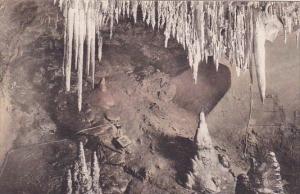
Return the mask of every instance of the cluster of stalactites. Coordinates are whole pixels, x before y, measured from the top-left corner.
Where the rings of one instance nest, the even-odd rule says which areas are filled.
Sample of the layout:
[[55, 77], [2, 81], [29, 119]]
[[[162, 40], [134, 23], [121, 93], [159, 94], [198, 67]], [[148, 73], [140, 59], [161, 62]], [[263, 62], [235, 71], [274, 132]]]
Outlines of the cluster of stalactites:
[[[92, 76], [92, 80], [94, 80], [95, 65], [95, 51], [96, 31], [96, 27], [100, 27], [103, 21], [96, 12], [98, 4], [94, 1], [70, 0], [60, 0], [59, 3], [60, 8], [62, 9], [65, 20], [64, 43], [64, 56], [63, 67], [65, 76], [66, 84], [66, 90], [70, 91], [71, 84], [71, 80], [72, 68], [78, 71], [77, 72], [78, 82], [77, 86], [78, 94], [78, 109], [81, 110], [82, 98], [82, 90], [83, 72], [85, 72], [87, 76]], [[85, 48], [85, 42], [86, 44], [86, 53], [84, 53]], [[84, 59], [84, 54], [86, 56]], [[72, 67], [72, 63], [74, 66]]]
[[94, 80], [96, 44], [98, 47], [98, 59], [101, 60], [103, 39], [102, 40], [101, 31], [106, 23], [110, 25], [110, 34], [111, 38], [114, 22], [118, 23], [120, 16], [125, 17], [132, 17], [136, 23], [137, 17], [138, 6], [140, 6], [142, 13], [142, 20], [154, 28], [163, 29], [165, 37], [165, 47], [167, 47], [168, 41], [171, 37], [175, 39], [187, 50], [188, 56], [189, 64], [193, 71], [193, 76], [196, 83], [197, 79], [198, 67], [200, 62], [207, 61], [208, 56], [213, 56], [214, 61], [217, 71], [220, 58], [224, 55], [228, 57], [230, 63], [236, 65], [237, 73], [248, 68], [252, 61], [253, 52], [253, 41], [255, 34], [255, 24], [258, 16], [262, 12], [279, 17], [283, 24], [285, 34], [292, 31], [294, 26], [300, 25], [300, 14], [298, 10], [299, 4], [278, 2], [274, 3], [256, 2], [233, 2], [233, 3], [217, 1], [156, 1], [96, 0], [54, 0], [59, 6], [64, 13], [65, 21], [65, 42], [64, 71], [66, 79], [66, 91], [70, 90], [71, 81], [72, 63], [77, 71], [78, 81], [78, 109], [81, 110], [82, 98], [82, 82], [84, 72]]

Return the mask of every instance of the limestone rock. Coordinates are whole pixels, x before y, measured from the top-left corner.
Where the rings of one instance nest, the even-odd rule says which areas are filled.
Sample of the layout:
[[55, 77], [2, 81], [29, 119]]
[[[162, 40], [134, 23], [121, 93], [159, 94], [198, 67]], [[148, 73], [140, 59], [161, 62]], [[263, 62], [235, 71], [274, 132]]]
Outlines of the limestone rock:
[[235, 194], [256, 194], [256, 193], [252, 187], [251, 186], [249, 182], [249, 177], [245, 174], [240, 174], [239, 176], [238, 174], [237, 181], [235, 190]]
[[124, 153], [120, 153], [114, 152], [111, 151], [111, 153], [110, 151], [106, 157], [107, 157], [107, 162], [112, 165], [123, 165], [125, 162], [125, 155]]
[[283, 186], [283, 182], [281, 176], [280, 169], [280, 165], [277, 160], [274, 152], [270, 152], [266, 154], [265, 154], [263, 158], [259, 158], [257, 161], [254, 159], [251, 160], [251, 164], [250, 169], [248, 172], [249, 179], [249, 183], [250, 185], [256, 192], [264, 194], [268, 193], [279, 194], [284, 194], [285, 192]]
[[140, 167], [136, 165], [132, 165], [130, 166], [126, 166], [124, 167], [124, 171], [141, 180], [142, 181], [143, 181], [147, 178], [148, 174], [148, 172], [145, 167]]
[[219, 161], [223, 167], [228, 168], [230, 167], [230, 164], [228, 156], [224, 154], [218, 154], [218, 157]]
[[113, 110], [110, 110], [105, 113], [105, 118], [110, 121], [112, 122], [116, 122], [120, 121], [120, 117], [118, 113], [117, 112]]
[[116, 138], [114, 142], [115, 142], [116, 146], [121, 148], [125, 148], [131, 144], [131, 140], [126, 136], [123, 136]]

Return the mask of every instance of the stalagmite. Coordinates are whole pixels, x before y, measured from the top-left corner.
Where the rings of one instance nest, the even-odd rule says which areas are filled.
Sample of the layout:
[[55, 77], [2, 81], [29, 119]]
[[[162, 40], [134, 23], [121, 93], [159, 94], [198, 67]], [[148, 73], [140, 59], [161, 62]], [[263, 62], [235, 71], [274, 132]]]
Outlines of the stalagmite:
[[101, 187], [99, 180], [100, 182], [100, 170], [97, 156], [96, 152], [93, 153], [91, 163], [91, 168], [87, 167], [84, 149], [82, 142], [80, 142], [78, 148], [78, 152], [77, 159], [74, 161], [73, 170], [68, 170], [66, 182], [66, 188], [64, 192], [70, 194], [101, 194], [103, 193]]
[[205, 116], [202, 111], [200, 114], [200, 119], [199, 126], [197, 130], [194, 138], [194, 142], [197, 148], [197, 154], [191, 159], [192, 165], [192, 170], [189, 172], [187, 172], [185, 186], [188, 188], [203, 192], [215, 193], [220, 191], [220, 189], [213, 180], [212, 172], [215, 167], [217, 163], [217, 157], [212, 144], [211, 138], [208, 131], [207, 125], [205, 120]]
[[79, 180], [78, 178], [80, 177], [78, 177], [80, 169], [79, 171], [79, 165], [78, 161], [75, 161], [73, 168], [72, 175], [73, 191], [74, 194], [79, 194], [80, 188]]
[[270, 179], [272, 179], [273, 182], [270, 181], [273, 187], [273, 189], [274, 193], [279, 194], [284, 194], [284, 190], [281, 175], [280, 170], [280, 166], [277, 160], [276, 156], [274, 152], [270, 152], [269, 155], [269, 159], [271, 163], [272, 166], [271, 167], [272, 171]]
[[78, 155], [79, 167], [82, 171], [82, 173], [86, 174], [87, 170], [87, 166], [86, 162], [84, 149], [83, 144], [81, 141], [79, 144]]
[[194, 142], [198, 147], [203, 149], [207, 148], [211, 148], [213, 147], [211, 137], [210, 137], [206, 121], [205, 120], [205, 115], [202, 111], [200, 114], [200, 120], [198, 130], [197, 128], [196, 133], [194, 138]]
[[254, 159], [251, 160], [251, 164], [250, 169], [247, 174], [248, 174], [249, 180], [246, 186], [247, 186], [252, 189], [253, 193], [264, 193], [281, 194], [285, 194], [280, 171], [280, 165], [277, 160], [274, 152], [270, 152], [265, 154], [263, 158], [259, 158], [258, 162]]
[[80, 192], [84, 193], [88, 191], [90, 189], [91, 181], [90, 183], [89, 173], [87, 167], [85, 155], [84, 151], [83, 144], [81, 141], [79, 144], [78, 157], [79, 171], [78, 175], [78, 179], [80, 186]]
[[66, 189], [65, 193], [68, 194], [72, 194], [73, 191], [72, 186], [72, 179], [71, 170], [69, 169], [67, 173], [66, 181], [67, 183]]
[[102, 192], [99, 181], [100, 179], [100, 170], [98, 162], [98, 160], [96, 152], [94, 152], [92, 160], [92, 166], [91, 170], [92, 182], [92, 190], [94, 194], [102, 194]]

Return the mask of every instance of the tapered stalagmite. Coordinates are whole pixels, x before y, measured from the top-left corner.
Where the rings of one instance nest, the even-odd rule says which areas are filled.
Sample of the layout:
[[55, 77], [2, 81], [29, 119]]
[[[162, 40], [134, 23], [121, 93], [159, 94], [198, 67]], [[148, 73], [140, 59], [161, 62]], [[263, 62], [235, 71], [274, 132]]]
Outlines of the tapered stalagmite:
[[68, 194], [72, 194], [73, 191], [72, 186], [73, 186], [72, 183], [72, 176], [70, 168], [67, 172], [66, 182], [67, 184], [65, 193]]
[[72, 171], [72, 177], [73, 193], [75, 194], [79, 194], [80, 190], [80, 185], [78, 177], [80, 169], [79, 170], [79, 165], [78, 161], [75, 161], [74, 164]]
[[194, 138], [194, 142], [196, 146], [197, 152], [195, 156], [191, 159], [192, 166], [192, 170], [189, 172], [187, 172], [185, 186], [188, 188], [203, 192], [215, 193], [221, 190], [218, 187], [213, 180], [212, 171], [215, 167], [217, 161], [216, 156], [209, 133], [205, 119], [205, 115], [202, 111], [200, 114], [200, 119], [199, 126], [197, 130]]
[[208, 129], [206, 121], [204, 112], [202, 112], [201, 111], [199, 119], [200, 118], [199, 126], [196, 131], [196, 133], [194, 139], [194, 143], [200, 148], [209, 148], [209, 149], [213, 148], [212, 142]]
[[100, 170], [98, 162], [98, 160], [96, 152], [94, 152], [92, 160], [92, 166], [91, 170], [92, 182], [92, 190], [94, 193], [95, 194], [102, 194], [102, 190], [100, 186]]
[[91, 181], [89, 175], [89, 173], [87, 167], [86, 161], [83, 144], [82, 142], [79, 143], [78, 158], [78, 162], [79, 168], [78, 179], [80, 187], [80, 192], [84, 193], [88, 191], [90, 189], [91, 185]]
[[81, 169], [84, 174], [86, 174], [87, 170], [87, 167], [85, 155], [83, 144], [81, 141], [79, 144], [78, 154], [79, 168]]

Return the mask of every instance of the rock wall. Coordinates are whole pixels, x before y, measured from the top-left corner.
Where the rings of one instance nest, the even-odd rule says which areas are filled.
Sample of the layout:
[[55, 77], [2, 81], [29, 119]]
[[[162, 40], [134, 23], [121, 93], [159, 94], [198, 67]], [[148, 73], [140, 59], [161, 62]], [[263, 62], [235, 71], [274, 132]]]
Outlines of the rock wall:
[[8, 93], [7, 90], [6, 81], [7, 83], [6, 77], [2, 82], [0, 88], [0, 134], [0, 160], [1, 162], [7, 150], [11, 147], [12, 143], [12, 141], [14, 138], [13, 132], [11, 131], [12, 129], [10, 128], [11, 116], [9, 112], [10, 106], [10, 98]]

